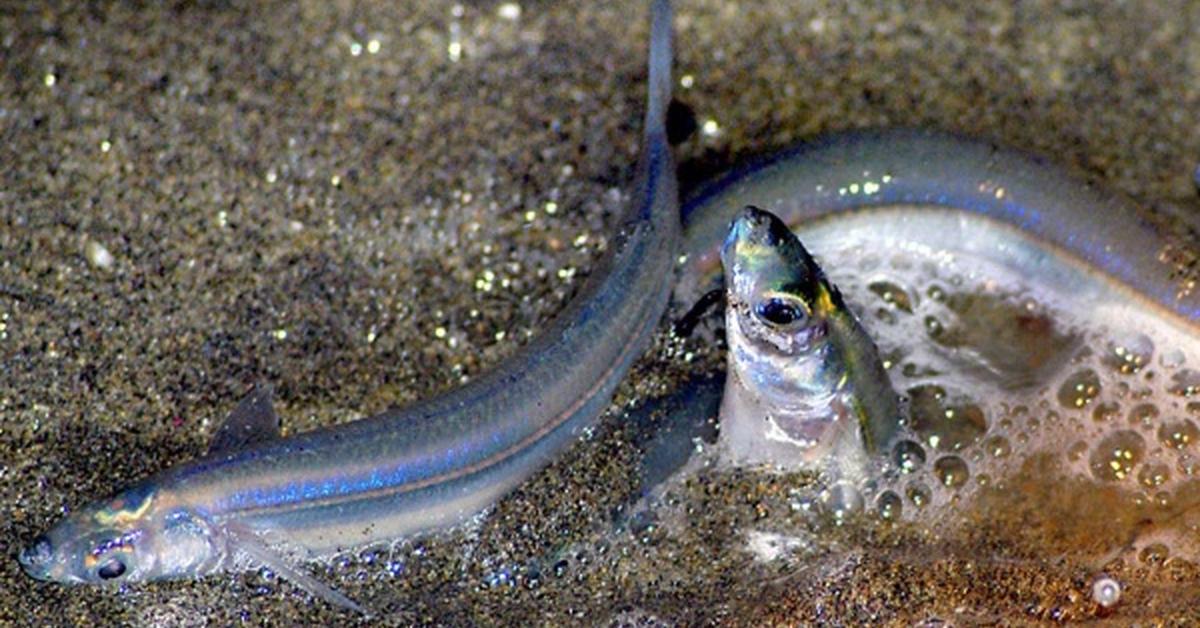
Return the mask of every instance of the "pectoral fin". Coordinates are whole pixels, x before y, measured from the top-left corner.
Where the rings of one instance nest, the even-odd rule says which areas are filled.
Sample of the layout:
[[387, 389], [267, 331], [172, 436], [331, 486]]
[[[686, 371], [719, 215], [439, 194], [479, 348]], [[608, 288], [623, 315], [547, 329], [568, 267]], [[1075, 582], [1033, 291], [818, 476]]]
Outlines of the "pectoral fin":
[[367, 616], [373, 615], [367, 608], [355, 602], [345, 595], [294, 565], [285, 555], [272, 549], [248, 526], [234, 522], [223, 525], [231, 550], [242, 552], [258, 565], [268, 568], [282, 578], [291, 582], [315, 597], [323, 600], [330, 604], [348, 609]]

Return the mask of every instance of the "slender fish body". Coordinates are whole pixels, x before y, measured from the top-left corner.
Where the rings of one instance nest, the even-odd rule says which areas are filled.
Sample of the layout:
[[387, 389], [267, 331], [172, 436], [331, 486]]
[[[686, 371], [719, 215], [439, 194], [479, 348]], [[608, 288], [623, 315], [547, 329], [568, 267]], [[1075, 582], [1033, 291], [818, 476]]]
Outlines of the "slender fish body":
[[569, 306], [531, 343], [475, 381], [433, 399], [340, 426], [279, 438], [267, 389], [257, 389], [232, 413], [205, 457], [166, 471], [112, 498], [77, 511], [30, 545], [19, 556], [25, 571], [35, 578], [64, 582], [135, 581], [196, 576], [249, 564], [264, 564], [329, 601], [353, 607], [353, 602], [295, 568], [285, 556], [312, 557], [456, 523], [490, 505], [562, 451], [605, 409], [618, 383], [647, 345], [668, 301], [680, 231], [674, 167], [666, 137], [665, 114], [671, 91], [671, 12], [667, 0], [652, 3], [648, 98], [637, 190], [604, 259]]

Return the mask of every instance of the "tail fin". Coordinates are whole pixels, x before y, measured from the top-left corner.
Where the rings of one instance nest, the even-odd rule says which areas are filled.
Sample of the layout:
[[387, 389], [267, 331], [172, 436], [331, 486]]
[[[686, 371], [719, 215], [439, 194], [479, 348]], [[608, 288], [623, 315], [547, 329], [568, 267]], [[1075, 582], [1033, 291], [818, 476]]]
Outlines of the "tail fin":
[[660, 133], [665, 135], [666, 115], [671, 98], [672, 86], [671, 70], [672, 62], [672, 8], [669, 0], [652, 0], [651, 11], [651, 25], [648, 64], [648, 92], [644, 133], [648, 135]]

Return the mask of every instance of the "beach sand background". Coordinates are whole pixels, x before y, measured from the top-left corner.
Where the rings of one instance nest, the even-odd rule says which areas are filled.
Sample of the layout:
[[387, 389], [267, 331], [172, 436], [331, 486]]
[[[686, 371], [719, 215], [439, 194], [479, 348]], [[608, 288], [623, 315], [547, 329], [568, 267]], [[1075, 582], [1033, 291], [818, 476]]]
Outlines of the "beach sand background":
[[[581, 284], [630, 189], [643, 105], [646, 8], [639, 2], [360, 2], [2, 3], [0, 16], [0, 624], [331, 625], [348, 617], [258, 572], [115, 591], [39, 584], [22, 575], [14, 557], [23, 543], [71, 508], [204, 451], [208, 437], [251, 383], [272, 382], [287, 433], [349, 420], [440, 391], [497, 363], [543, 325]], [[677, 97], [693, 109], [701, 130], [678, 149], [684, 190], [746, 159], [771, 153], [815, 134], [867, 126], [925, 126], [961, 132], [1048, 156], [1095, 182], [1140, 200], [1147, 215], [1179, 227], [1200, 220], [1192, 174], [1200, 157], [1200, 4], [1184, 2], [1059, 3], [700, 2], [677, 4]], [[645, 543], [612, 541], [610, 512], [635, 490], [628, 466], [637, 456], [613, 411], [592, 437], [500, 505], [479, 527], [341, 561], [318, 573], [397, 624], [758, 623], [768, 620], [833, 623], [1074, 619], [1091, 617], [1195, 619], [1200, 581], [1188, 565], [1153, 577], [1158, 588], [1108, 614], [1089, 600], [1092, 573], [1068, 561], [988, 561], [988, 547], [941, 545], [919, 561], [903, 551], [851, 551], [817, 583], [761, 576], [720, 535], [784, 499], [774, 485], [715, 491], [703, 526], [673, 539], [666, 525]], [[685, 370], [662, 341], [618, 395], [624, 406], [664, 393]]]

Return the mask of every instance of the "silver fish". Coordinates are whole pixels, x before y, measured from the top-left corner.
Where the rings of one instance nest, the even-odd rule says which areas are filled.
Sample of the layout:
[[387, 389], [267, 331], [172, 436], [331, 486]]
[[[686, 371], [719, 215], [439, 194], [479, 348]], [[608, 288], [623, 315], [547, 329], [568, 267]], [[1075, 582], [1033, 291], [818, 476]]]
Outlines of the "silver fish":
[[79, 509], [19, 552], [20, 566], [33, 578], [71, 584], [124, 583], [197, 576], [262, 565], [329, 602], [362, 611], [363, 607], [298, 568], [297, 561], [330, 555], [345, 549], [455, 524], [487, 507], [563, 451], [607, 407], [615, 387], [647, 345], [668, 301], [680, 231], [674, 166], [666, 137], [665, 118], [671, 90], [671, 11], [667, 0], [652, 3], [648, 98], [637, 192], [604, 259], [571, 305], [538, 337], [485, 375], [446, 394], [352, 423], [281, 439], [268, 388], [259, 387], [230, 414], [205, 457], [164, 471], [110, 498]]
[[855, 483], [864, 479], [869, 455], [887, 446], [900, 425], [901, 416], [897, 397], [874, 344], [815, 261], [788, 227], [772, 213], [747, 206], [733, 221], [721, 252], [726, 288], [726, 334], [728, 345], [728, 369], [720, 413], [721, 443], [732, 460], [739, 464], [827, 470], [839, 480]]

